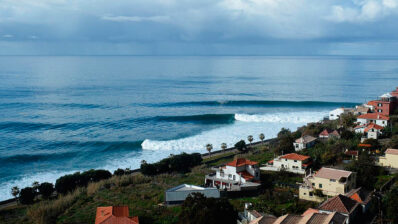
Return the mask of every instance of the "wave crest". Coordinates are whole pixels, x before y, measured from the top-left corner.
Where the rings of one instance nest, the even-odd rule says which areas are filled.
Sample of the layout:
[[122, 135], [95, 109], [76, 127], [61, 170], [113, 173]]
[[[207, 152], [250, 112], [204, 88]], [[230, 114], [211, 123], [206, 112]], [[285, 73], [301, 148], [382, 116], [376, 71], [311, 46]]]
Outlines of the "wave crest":
[[293, 112], [291, 113], [283, 113], [267, 114], [261, 115], [239, 114], [235, 114], [234, 118], [238, 121], [247, 122], [260, 122], [281, 123], [290, 123], [299, 124], [312, 122], [321, 120], [326, 113], [318, 112]]

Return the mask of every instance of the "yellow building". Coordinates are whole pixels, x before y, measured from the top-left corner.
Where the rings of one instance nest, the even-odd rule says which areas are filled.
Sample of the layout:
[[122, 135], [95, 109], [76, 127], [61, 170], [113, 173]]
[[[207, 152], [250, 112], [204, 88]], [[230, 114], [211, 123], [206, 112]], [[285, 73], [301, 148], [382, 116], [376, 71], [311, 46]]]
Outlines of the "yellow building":
[[379, 164], [382, 166], [394, 168], [398, 168], [398, 149], [387, 149], [385, 152], [385, 156], [383, 156], [379, 157]]
[[303, 184], [300, 185], [299, 192], [299, 198], [305, 200], [320, 202], [325, 200], [325, 196], [329, 196], [333, 197], [339, 194], [345, 194], [356, 187], [356, 173], [344, 170], [335, 169], [331, 168], [323, 168], [318, 171], [314, 173], [308, 175], [303, 178]]

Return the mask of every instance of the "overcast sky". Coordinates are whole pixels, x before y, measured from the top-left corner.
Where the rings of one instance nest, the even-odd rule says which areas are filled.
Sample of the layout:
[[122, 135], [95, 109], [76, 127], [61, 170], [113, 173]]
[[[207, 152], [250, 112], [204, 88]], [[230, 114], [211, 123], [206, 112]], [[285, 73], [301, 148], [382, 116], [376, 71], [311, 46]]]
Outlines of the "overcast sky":
[[340, 55], [398, 55], [398, 0], [138, 0], [0, 0], [0, 54], [37, 54], [52, 55], [93, 54], [180, 55], [321, 55], [325, 54]]

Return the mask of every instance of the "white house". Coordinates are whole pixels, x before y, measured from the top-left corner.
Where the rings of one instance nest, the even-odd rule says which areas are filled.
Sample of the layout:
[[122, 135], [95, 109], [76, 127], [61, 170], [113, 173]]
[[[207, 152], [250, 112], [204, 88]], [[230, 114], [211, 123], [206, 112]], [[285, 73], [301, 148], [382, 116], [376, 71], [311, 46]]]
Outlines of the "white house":
[[260, 181], [260, 172], [259, 167], [257, 162], [251, 161], [244, 158], [239, 158], [230, 162], [219, 168], [215, 168], [216, 172], [205, 176], [205, 184], [209, 186], [217, 187], [222, 189], [233, 190], [242, 190], [256, 188], [260, 186], [259, 179]]
[[295, 150], [296, 151], [300, 151], [307, 148], [310, 148], [315, 145], [317, 139], [314, 137], [307, 135], [305, 135], [300, 138], [296, 139], [294, 143], [293, 143]]
[[166, 204], [170, 205], [171, 204], [179, 204], [183, 202], [188, 196], [189, 195], [193, 193], [200, 193], [204, 195], [205, 197], [210, 198], [220, 198], [220, 193], [219, 189], [215, 188], [206, 188], [198, 186], [185, 184], [184, 184], [168, 189], [165, 193], [165, 200]]
[[385, 115], [378, 113], [367, 113], [369, 114], [364, 114], [357, 117], [357, 122], [359, 122], [361, 124], [365, 124], [374, 123], [381, 126], [385, 127], [388, 125], [389, 117]]
[[276, 158], [270, 161], [269, 161], [267, 165], [260, 168], [261, 170], [270, 171], [277, 171], [284, 170], [288, 172], [296, 173], [301, 174], [305, 174], [306, 171], [309, 166], [312, 162], [309, 156], [302, 155], [295, 153], [291, 153], [289, 154], [283, 155]]
[[342, 108], [338, 108], [329, 112], [329, 120], [335, 120], [339, 119], [342, 114], [345, 114], [353, 111], [353, 109], [347, 108], [346, 108], [340, 107]]
[[373, 123], [368, 123], [370, 124], [361, 124], [355, 127], [354, 129], [356, 133], [360, 133], [365, 135], [366, 138], [378, 139], [378, 138], [382, 133], [382, 129], [383, 131], [384, 127]]

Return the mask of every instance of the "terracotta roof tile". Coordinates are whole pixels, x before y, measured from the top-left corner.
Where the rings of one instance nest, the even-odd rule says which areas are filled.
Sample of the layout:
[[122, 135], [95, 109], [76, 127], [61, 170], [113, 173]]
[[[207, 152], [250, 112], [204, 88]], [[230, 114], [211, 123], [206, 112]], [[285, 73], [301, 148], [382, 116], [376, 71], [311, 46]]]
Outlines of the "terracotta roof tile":
[[281, 156], [281, 158], [286, 159], [292, 160], [296, 160], [303, 161], [311, 157], [309, 156], [302, 155], [295, 153], [291, 153]]
[[139, 224], [138, 217], [129, 217], [129, 211], [128, 206], [109, 206], [107, 207], [97, 207], [96, 217], [95, 224]]
[[364, 114], [357, 117], [360, 119], [365, 119], [380, 120], [389, 120], [389, 117], [385, 115], [378, 113], [367, 113], [369, 114]]
[[328, 200], [319, 206], [320, 211], [321, 210], [330, 211], [334, 211], [346, 214], [351, 214], [358, 205], [358, 203], [354, 200], [350, 198], [340, 194]]
[[228, 166], [238, 167], [246, 165], [254, 165], [258, 164], [257, 162], [251, 161], [244, 158], [239, 158], [235, 160], [227, 163], [225, 164]]
[[364, 132], [368, 132], [369, 130], [375, 128], [373, 129], [381, 130], [385, 128], [381, 126], [373, 123], [369, 123], [364, 130]]
[[296, 143], [308, 143], [316, 140], [316, 138], [308, 135], [304, 135], [306, 136], [303, 136], [295, 140]]

